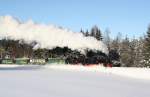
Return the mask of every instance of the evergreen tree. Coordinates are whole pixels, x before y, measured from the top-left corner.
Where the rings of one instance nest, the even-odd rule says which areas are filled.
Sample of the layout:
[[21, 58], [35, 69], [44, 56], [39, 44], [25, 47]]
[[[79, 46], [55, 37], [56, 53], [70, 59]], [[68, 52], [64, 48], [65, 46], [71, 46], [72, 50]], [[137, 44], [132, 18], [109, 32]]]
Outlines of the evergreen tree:
[[102, 40], [103, 39], [101, 33], [101, 32], [98, 28], [98, 30], [95, 37], [96, 37], [97, 40]]
[[150, 66], [150, 24], [146, 33], [147, 34], [145, 38], [144, 47], [144, 58], [146, 62], [145, 63], [146, 66]]
[[131, 60], [130, 56], [131, 58], [129, 51], [130, 53], [130, 42], [128, 36], [127, 38], [127, 35], [125, 39], [123, 39], [120, 53], [121, 59], [121, 64], [122, 62], [123, 66], [127, 66], [128, 67], [132, 65]]
[[88, 29], [85, 34], [86, 38], [88, 36], [90, 36]]
[[81, 32], [84, 36], [85, 34], [85, 33], [82, 29], [81, 27], [80, 34]]
[[99, 27], [96, 26], [92, 27], [91, 31], [90, 36], [95, 37], [97, 35], [95, 35], [98, 29], [98, 28]]
[[141, 63], [143, 59], [143, 48], [144, 50], [143, 45], [143, 39], [141, 38], [139, 39], [133, 39], [130, 44], [131, 44], [130, 49], [131, 47], [131, 53], [129, 54], [133, 57], [131, 57], [133, 61], [133, 66], [136, 67], [144, 67], [144, 65], [145, 64]]
[[96, 25], [92, 27], [91, 31], [90, 36], [94, 37], [98, 40], [102, 40], [102, 35], [100, 30]]
[[111, 44], [110, 33], [111, 33], [109, 29], [106, 29], [105, 33], [104, 34], [104, 39], [103, 40], [106, 45], [107, 45], [108, 49], [109, 52], [111, 48], [110, 45]]
[[121, 50], [120, 46], [121, 48], [121, 35], [123, 35], [119, 32], [116, 38], [111, 41], [110, 46], [111, 49], [117, 50], [118, 53], [120, 53], [120, 48]]

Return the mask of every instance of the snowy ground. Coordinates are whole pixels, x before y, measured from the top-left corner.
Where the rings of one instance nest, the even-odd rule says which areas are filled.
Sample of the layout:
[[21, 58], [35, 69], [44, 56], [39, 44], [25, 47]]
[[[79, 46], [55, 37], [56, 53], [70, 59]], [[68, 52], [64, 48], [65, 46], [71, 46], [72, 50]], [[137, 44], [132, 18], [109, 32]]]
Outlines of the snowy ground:
[[122, 67], [112, 67], [114, 68], [108, 67], [104, 67], [100, 65], [99, 66], [93, 65], [89, 66], [73, 65], [66, 65], [68, 66], [64, 65], [58, 65], [60, 66], [56, 65], [48, 66], [46, 65], [47, 68], [59, 69], [60, 70], [76, 71], [82, 71], [86, 72], [84, 71], [91, 72], [97, 72], [101, 73], [110, 74], [122, 76], [127, 77], [139, 79], [150, 80], [150, 68], [136, 68], [132, 67], [134, 68]]
[[0, 68], [0, 97], [150, 97], [150, 91], [149, 93], [150, 87], [150, 79], [147, 73], [149, 73], [150, 75], [150, 70], [144, 68], [140, 69], [136, 68], [106, 68], [98, 66], [82, 67], [84, 66], [75, 66], [67, 65], [69, 66], [59, 65], [61, 66], [55, 65], [50, 66], [48, 65], [44, 66], [34, 65], [23, 66], [13, 65], [1, 65]]

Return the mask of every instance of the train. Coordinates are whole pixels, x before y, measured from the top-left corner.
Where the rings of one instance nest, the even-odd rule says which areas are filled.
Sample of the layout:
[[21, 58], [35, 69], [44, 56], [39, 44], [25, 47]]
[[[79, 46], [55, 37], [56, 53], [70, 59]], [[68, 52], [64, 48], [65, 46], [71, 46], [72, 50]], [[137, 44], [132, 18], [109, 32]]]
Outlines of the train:
[[0, 64], [21, 64], [19, 65], [26, 64], [38, 64], [42, 65], [49, 64], [70, 64], [77, 65], [75, 64], [90, 65], [94, 65], [103, 64], [105, 67], [110, 66], [117, 66], [117, 67], [121, 66], [120, 62], [115, 60], [111, 60], [109, 56], [101, 52], [95, 52], [97, 53], [89, 52], [86, 56], [82, 54], [75, 54], [77, 55], [72, 54], [68, 55], [65, 57], [48, 58], [29, 58], [25, 57], [23, 58], [6, 58], [0, 59]]
[[6, 58], [8, 59], [4, 58], [6, 59], [0, 59], [0, 64], [17, 64], [21, 65], [28, 64], [34, 64], [32, 65], [36, 64], [38, 65], [53, 64], [65, 64], [65, 60], [60, 58], [51, 58], [45, 59], [31, 58]]

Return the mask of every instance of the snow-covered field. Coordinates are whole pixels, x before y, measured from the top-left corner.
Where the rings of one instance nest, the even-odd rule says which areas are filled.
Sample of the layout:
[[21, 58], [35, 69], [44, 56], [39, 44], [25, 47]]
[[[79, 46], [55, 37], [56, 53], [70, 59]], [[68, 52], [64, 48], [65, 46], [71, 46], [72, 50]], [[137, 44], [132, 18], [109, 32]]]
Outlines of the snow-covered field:
[[0, 97], [150, 97], [150, 76], [148, 76], [150, 73], [150, 69], [142, 68], [106, 68], [99, 66], [89, 66], [85, 67], [81, 66], [65, 65], [46, 65], [42, 66], [36, 65], [24, 65], [20, 66], [16, 65], [0, 65]]
[[129, 67], [131, 68], [125, 67], [111, 67], [113, 68], [109, 67], [104, 67], [100, 65], [99, 66], [93, 65], [89, 66], [73, 65], [66, 65], [68, 66], [64, 65], [58, 65], [60, 66], [56, 65], [51, 65], [53, 66], [47, 66], [45, 67], [50, 68], [62, 70], [77, 71], [81, 71], [96, 72], [110, 74], [118, 75], [121, 76], [133, 78], [140, 79], [150, 80], [150, 68], [137, 68], [131, 67], [133, 68]]

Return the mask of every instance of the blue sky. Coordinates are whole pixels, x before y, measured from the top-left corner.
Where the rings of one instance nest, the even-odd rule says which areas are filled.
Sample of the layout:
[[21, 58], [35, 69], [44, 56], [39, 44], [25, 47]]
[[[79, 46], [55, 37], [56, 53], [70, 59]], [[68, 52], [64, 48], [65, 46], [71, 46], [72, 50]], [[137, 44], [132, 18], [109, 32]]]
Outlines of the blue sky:
[[118, 32], [120, 32], [125, 36], [127, 35], [132, 38], [134, 36], [136, 37], [143, 36], [143, 33], [145, 33], [149, 24], [150, 24], [150, 0], [0, 0], [0, 14], [1, 16], [6, 15], [11, 15], [18, 18], [23, 21], [25, 21], [31, 19], [36, 22], [39, 23], [53, 24], [67, 28], [77, 32], [82, 28], [86, 30], [86, 29], [90, 29], [93, 25], [98, 25], [102, 31], [103, 32], [108, 28], [110, 29], [112, 37], [116, 36]]

